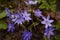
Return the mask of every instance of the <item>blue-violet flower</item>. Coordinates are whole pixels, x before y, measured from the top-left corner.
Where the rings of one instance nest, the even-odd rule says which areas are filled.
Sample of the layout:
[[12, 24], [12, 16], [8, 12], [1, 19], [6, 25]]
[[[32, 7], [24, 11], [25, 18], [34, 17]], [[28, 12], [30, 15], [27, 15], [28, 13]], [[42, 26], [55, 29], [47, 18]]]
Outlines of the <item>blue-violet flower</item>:
[[15, 14], [15, 18], [11, 20], [14, 22], [18, 24], [22, 24], [24, 21], [24, 19], [21, 13], [20, 14], [19, 10], [17, 14]]
[[12, 12], [7, 8], [5, 8], [6, 14], [6, 16], [12, 19], [13, 17], [14, 19], [14, 13]]
[[32, 33], [27, 30], [24, 32], [23, 32], [22, 36], [24, 40], [30, 40], [30, 39], [32, 35]]
[[52, 27], [48, 27], [50, 28], [46, 28], [45, 31], [44, 35], [47, 36], [48, 40], [50, 40], [50, 35], [54, 35], [54, 32], [52, 32], [56, 29]]
[[49, 20], [50, 16], [49, 14], [47, 18], [43, 17], [41, 17], [45, 20], [40, 23], [45, 24], [45, 28], [48, 28], [49, 25], [49, 27], [53, 25], [51, 23], [55, 20]]
[[34, 12], [37, 17], [41, 17], [42, 16], [41, 12], [42, 13], [39, 9], [35, 10], [34, 11]]
[[11, 31], [12, 33], [15, 29], [14, 24], [10, 23], [8, 23], [8, 30], [6, 31], [10, 32]]
[[27, 11], [25, 9], [23, 14], [22, 14], [24, 19], [27, 21], [32, 20], [30, 17], [31, 14], [27, 13]]

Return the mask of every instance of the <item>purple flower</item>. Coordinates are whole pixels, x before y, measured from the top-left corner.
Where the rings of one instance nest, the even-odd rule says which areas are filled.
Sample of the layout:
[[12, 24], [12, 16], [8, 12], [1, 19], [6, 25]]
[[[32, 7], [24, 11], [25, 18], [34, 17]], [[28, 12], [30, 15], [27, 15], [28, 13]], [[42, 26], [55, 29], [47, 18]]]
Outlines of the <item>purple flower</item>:
[[37, 0], [33, 1], [32, 0], [28, 0], [28, 2], [24, 2], [28, 5], [35, 4], [39, 3], [38, 2]]
[[52, 24], [51, 23], [55, 20], [49, 20], [50, 16], [49, 14], [47, 18], [46, 18], [42, 16], [42, 18], [45, 20], [40, 23], [45, 24], [45, 28], [48, 28], [48, 26], [52, 26]]
[[7, 16], [11, 19], [15, 18], [15, 14], [12, 12], [11, 11], [8, 15], [10, 16]]
[[9, 18], [14, 19], [15, 18], [15, 14], [13, 13], [11, 13], [9, 17]]
[[30, 39], [32, 35], [32, 33], [27, 30], [24, 32], [23, 32], [22, 36], [24, 40], [30, 40]]
[[11, 11], [7, 8], [5, 8], [5, 10], [7, 13], [7, 14]]
[[5, 8], [6, 14], [7, 12], [6, 16], [9, 16], [10, 10], [7, 8]]
[[52, 27], [48, 27], [50, 28], [46, 28], [44, 35], [47, 36], [48, 40], [50, 40], [50, 35], [54, 35], [54, 32], [52, 32], [56, 29]]
[[23, 14], [22, 14], [24, 19], [28, 21], [33, 19], [30, 18], [30, 16], [32, 14], [28, 14], [26, 10], [25, 9]]
[[17, 14], [15, 14], [15, 18], [11, 20], [14, 22], [18, 24], [22, 24], [24, 21], [24, 19], [21, 13], [20, 14], [19, 10]]
[[8, 30], [6, 31], [11, 32], [9, 31], [13, 32], [15, 29], [14, 24], [8, 23]]
[[6, 16], [12, 19], [13, 17], [14, 19], [14, 13], [12, 12], [7, 8], [5, 8], [6, 14], [7, 12]]
[[42, 13], [38, 8], [38, 10], [34, 10], [35, 15], [38, 17], [42, 16], [41, 12]]

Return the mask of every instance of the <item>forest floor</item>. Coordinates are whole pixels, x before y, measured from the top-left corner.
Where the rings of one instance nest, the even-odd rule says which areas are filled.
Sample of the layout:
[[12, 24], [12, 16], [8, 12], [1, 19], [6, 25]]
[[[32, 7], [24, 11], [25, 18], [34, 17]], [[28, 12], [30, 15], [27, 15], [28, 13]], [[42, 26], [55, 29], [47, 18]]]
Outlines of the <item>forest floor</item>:
[[[21, 34], [22, 35], [22, 31], [16, 31], [14, 33], [8, 33], [8, 32], [6, 32], [6, 30], [0, 30], [0, 40], [22, 40]], [[56, 12], [56, 17], [60, 26], [60, 1], [57, 3], [57, 12]], [[33, 36], [31, 40], [44, 40], [43, 37], [41, 37], [43, 34], [42, 35], [41, 34], [39, 35], [39, 33], [35, 34], [35, 36]], [[36, 36], [36, 37], [35, 37]], [[41, 37], [41, 38], [40, 37]]]

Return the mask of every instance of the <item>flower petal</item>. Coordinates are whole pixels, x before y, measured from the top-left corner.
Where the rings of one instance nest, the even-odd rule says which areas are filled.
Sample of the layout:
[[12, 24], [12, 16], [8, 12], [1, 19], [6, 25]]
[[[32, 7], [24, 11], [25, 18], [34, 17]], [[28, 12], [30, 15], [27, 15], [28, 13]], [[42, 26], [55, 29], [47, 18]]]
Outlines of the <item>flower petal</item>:
[[46, 24], [46, 22], [44, 21], [40, 22], [43, 24]]
[[54, 35], [54, 33], [52, 32], [49, 33], [52, 35]]
[[54, 20], [49, 20], [50, 23], [54, 22]]
[[45, 28], [48, 28], [48, 25], [46, 23]]
[[53, 25], [51, 24], [47, 24], [51, 27]]
[[48, 19], [49, 21], [50, 16], [48, 13], [47, 21]]
[[46, 21], [47, 20], [43, 15], [42, 18]]

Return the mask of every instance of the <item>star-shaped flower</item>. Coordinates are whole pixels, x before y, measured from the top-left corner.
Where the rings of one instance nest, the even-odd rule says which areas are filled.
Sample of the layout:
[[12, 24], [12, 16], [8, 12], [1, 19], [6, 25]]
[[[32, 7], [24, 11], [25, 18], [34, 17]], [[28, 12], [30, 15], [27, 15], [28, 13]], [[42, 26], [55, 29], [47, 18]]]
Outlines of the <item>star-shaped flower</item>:
[[6, 31], [10, 32], [11, 31], [12, 33], [15, 29], [14, 24], [10, 23], [8, 23], [8, 30]]
[[35, 4], [39, 3], [38, 2], [37, 0], [33, 1], [32, 0], [28, 0], [28, 2], [24, 2], [28, 5]]
[[52, 26], [52, 24], [51, 23], [55, 20], [49, 20], [50, 16], [49, 14], [47, 18], [43, 17], [41, 17], [45, 20], [40, 23], [45, 24], [45, 28], [48, 28], [48, 26]]
[[24, 21], [24, 19], [21, 13], [20, 14], [19, 10], [17, 14], [15, 14], [15, 18], [11, 20], [14, 22], [18, 24], [22, 24]]
[[27, 30], [25, 32], [24, 31], [22, 35], [23, 39], [24, 40], [30, 40], [30, 39], [32, 35], [32, 33]]
[[30, 17], [31, 14], [27, 13], [27, 11], [25, 9], [23, 14], [22, 14], [24, 19], [27, 21], [32, 20]]
[[41, 17], [42, 16], [41, 12], [42, 13], [39, 9], [35, 10], [34, 11], [34, 12], [37, 17]]
[[48, 27], [50, 28], [46, 28], [44, 35], [47, 36], [48, 40], [50, 40], [50, 35], [54, 35], [54, 32], [52, 32], [56, 29], [52, 27]]
[[12, 19], [13, 17], [14, 19], [14, 13], [12, 12], [7, 8], [5, 8], [6, 14], [6, 16]]

